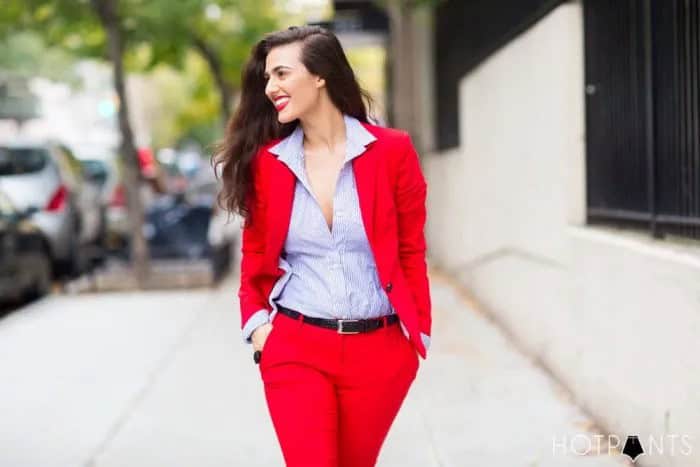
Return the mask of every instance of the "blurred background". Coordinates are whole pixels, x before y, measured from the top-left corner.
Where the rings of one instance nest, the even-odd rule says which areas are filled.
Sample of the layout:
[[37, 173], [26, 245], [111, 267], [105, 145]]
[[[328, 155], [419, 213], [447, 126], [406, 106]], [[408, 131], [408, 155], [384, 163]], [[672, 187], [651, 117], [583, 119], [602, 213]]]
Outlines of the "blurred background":
[[[155, 465], [281, 465], [279, 452], [269, 449], [272, 433], [247, 346], [241, 346], [237, 302], [240, 220], [217, 207], [218, 182], [209, 159], [238, 100], [241, 69], [253, 44], [265, 33], [295, 24], [320, 24], [339, 36], [360, 82], [377, 103], [371, 112], [378, 123], [408, 130], [418, 150], [429, 187], [427, 235], [434, 307], [434, 331], [424, 381], [411, 401], [418, 418], [398, 420], [400, 426], [420, 424], [422, 432], [406, 430], [390, 437], [383, 465], [471, 465], [467, 459], [482, 459], [482, 465], [624, 465], [623, 445], [629, 434], [664, 439], [688, 436], [690, 449], [665, 447], [638, 458], [640, 465], [700, 466], [700, 338], [700, 0], [178, 0], [0, 0], [0, 356], [0, 466]], [[596, 456], [555, 456], [550, 453], [552, 435], [585, 432], [619, 436], [623, 444]], [[518, 437], [517, 449], [466, 443], [486, 424], [492, 438]], [[510, 347], [535, 365], [526, 378], [507, 373], [510, 363]], [[567, 395], [567, 401], [533, 382], [543, 374]], [[484, 394], [501, 394], [491, 410], [482, 410]], [[502, 394], [524, 394], [532, 388], [532, 399], [510, 400]], [[493, 331], [505, 336], [504, 345], [485, 337]], [[438, 400], [433, 395], [449, 387], [455, 392]]]

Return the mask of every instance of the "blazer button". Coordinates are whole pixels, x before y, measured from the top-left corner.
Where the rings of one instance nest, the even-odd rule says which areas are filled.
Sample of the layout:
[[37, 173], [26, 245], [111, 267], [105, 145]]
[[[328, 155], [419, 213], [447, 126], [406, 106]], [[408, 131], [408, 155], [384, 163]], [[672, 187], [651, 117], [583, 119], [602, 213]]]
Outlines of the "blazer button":
[[387, 284], [385, 288], [387, 292], [391, 292], [391, 291], [393, 287], [392, 283], [391, 282], [387, 283]]

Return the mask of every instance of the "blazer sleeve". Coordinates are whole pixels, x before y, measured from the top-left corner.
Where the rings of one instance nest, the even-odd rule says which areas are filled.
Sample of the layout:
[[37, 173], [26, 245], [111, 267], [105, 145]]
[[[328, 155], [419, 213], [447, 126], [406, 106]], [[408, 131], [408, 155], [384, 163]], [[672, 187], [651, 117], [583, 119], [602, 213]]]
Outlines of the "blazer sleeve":
[[263, 177], [260, 168], [260, 154], [258, 153], [252, 162], [255, 196], [249, 195], [247, 201], [249, 209], [253, 214], [253, 223], [245, 222], [242, 229], [240, 277], [240, 286], [238, 294], [241, 316], [241, 326], [245, 343], [250, 343], [250, 335], [255, 328], [265, 322], [270, 309], [262, 290], [261, 280], [263, 273], [264, 237], [266, 229], [266, 191]]
[[397, 211], [399, 250], [399, 259], [405, 277], [410, 287], [417, 308], [420, 332], [429, 338], [431, 334], [431, 303], [426, 258], [426, 242], [425, 237], [427, 185], [421, 169], [419, 158], [408, 133], [403, 132], [400, 159], [397, 164], [398, 173], [395, 188], [395, 199]]

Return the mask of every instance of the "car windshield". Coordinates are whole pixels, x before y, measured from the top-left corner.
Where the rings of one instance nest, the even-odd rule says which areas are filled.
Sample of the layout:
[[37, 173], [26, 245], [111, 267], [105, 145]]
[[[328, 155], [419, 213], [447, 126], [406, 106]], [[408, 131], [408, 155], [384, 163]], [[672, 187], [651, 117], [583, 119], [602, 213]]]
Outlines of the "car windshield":
[[31, 173], [40, 171], [44, 168], [48, 155], [46, 150], [42, 148], [24, 148], [0, 147], [0, 176], [7, 175], [18, 175]]
[[103, 161], [97, 160], [82, 160], [81, 163], [85, 172], [88, 174], [99, 174], [103, 173], [107, 171], [107, 165]]

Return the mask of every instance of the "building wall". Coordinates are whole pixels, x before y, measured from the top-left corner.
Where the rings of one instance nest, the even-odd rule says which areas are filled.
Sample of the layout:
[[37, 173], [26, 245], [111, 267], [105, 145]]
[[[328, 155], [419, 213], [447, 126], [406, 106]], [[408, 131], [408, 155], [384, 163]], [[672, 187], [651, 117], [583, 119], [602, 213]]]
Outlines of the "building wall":
[[695, 446], [690, 457], [680, 454], [681, 443], [676, 439], [675, 456], [670, 456], [670, 438], [664, 438], [667, 458], [650, 455], [638, 459], [637, 465], [698, 465], [700, 461], [700, 339], [700, 248], [669, 241], [658, 241], [637, 233], [585, 225], [585, 152], [582, 8], [580, 2], [566, 2], [461, 79], [459, 91], [461, 147], [427, 156], [423, 162], [429, 188], [427, 233], [431, 263], [452, 273], [509, 332], [559, 378], [605, 429], [622, 437], [636, 433], [645, 446], [648, 436], [693, 435]]

